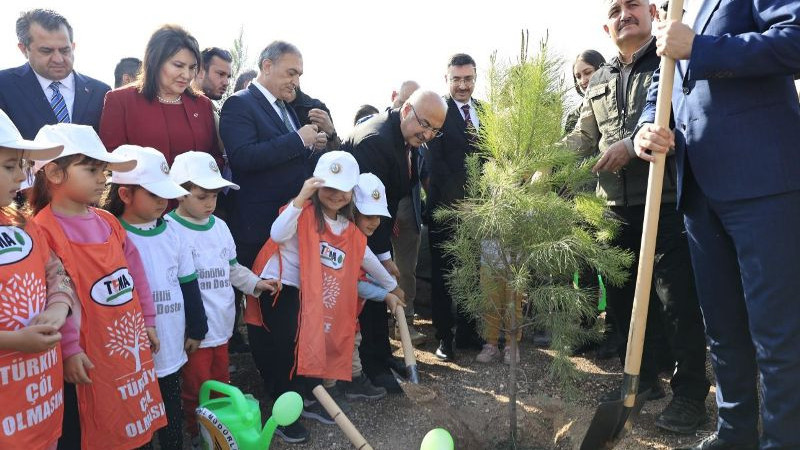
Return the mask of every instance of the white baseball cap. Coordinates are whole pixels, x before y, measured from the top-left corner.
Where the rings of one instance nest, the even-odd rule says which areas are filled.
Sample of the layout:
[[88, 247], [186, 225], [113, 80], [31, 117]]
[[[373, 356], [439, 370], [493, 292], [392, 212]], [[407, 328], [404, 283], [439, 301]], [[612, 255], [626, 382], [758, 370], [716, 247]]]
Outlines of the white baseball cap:
[[351, 191], [358, 182], [359, 170], [358, 163], [350, 153], [343, 151], [330, 151], [323, 154], [317, 163], [312, 176], [324, 179], [324, 186], [342, 191]]
[[19, 131], [12, 121], [4, 111], [0, 109], [0, 147], [28, 151], [24, 158], [36, 160], [50, 160], [59, 156], [64, 148], [63, 145], [43, 141], [37, 142], [23, 139]]
[[239, 186], [223, 178], [216, 162], [212, 156], [208, 153], [196, 151], [189, 151], [175, 156], [170, 174], [172, 181], [180, 185], [187, 182], [190, 182], [205, 189], [212, 190], [228, 187], [238, 191]]
[[[94, 159], [108, 163], [108, 169], [114, 171], [129, 171], [135, 169], [137, 162], [133, 159], [120, 157], [108, 153], [100, 138], [91, 126], [68, 123], [60, 123], [53, 125], [46, 125], [41, 128], [34, 139], [36, 143], [53, 142], [63, 144], [64, 150], [58, 157], [81, 154]], [[37, 161], [34, 167], [36, 172], [55, 158], [44, 161]]]
[[112, 154], [122, 158], [136, 159], [137, 164], [134, 170], [124, 172], [112, 171], [111, 183], [125, 185], [140, 185], [148, 191], [164, 199], [174, 199], [190, 193], [169, 178], [170, 169], [166, 159], [162, 153], [152, 148], [126, 144], [117, 148]]
[[391, 218], [388, 208], [386, 197], [385, 188], [383, 184], [377, 176], [371, 173], [364, 173], [359, 176], [357, 185], [354, 190], [354, 204], [360, 214], [365, 215], [377, 215]]

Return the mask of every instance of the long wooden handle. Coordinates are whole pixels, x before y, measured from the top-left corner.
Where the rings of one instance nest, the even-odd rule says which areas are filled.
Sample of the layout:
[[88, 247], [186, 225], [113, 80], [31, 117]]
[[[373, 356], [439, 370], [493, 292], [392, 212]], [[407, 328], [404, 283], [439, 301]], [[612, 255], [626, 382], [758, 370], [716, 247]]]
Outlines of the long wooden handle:
[[387, 301], [390, 309], [393, 313], [397, 322], [401, 340], [401, 344], [403, 348], [403, 353], [404, 361], [407, 367], [416, 366], [416, 362], [413, 345], [412, 344], [403, 306], [398, 303], [396, 299], [391, 298]]
[[330, 395], [327, 392], [322, 385], [318, 385], [312, 391], [315, 396], [339, 427], [345, 435], [351, 442], [357, 450], [374, 450], [370, 445], [341, 410]]
[[[643, 230], [632, 313], [624, 369], [625, 374], [638, 377], [640, 370], [652, 280], [655, 246], [657, 236], [666, 154], [654, 152], [655, 162], [650, 163]], [[675, 60], [665, 56], [661, 56], [660, 75], [657, 97], [655, 124], [668, 129], [671, 112], [671, 100], [675, 69]], [[683, 0], [670, 0], [666, 20], [681, 20], [683, 12]], [[634, 407], [636, 390], [625, 393], [624, 402], [625, 407]]]

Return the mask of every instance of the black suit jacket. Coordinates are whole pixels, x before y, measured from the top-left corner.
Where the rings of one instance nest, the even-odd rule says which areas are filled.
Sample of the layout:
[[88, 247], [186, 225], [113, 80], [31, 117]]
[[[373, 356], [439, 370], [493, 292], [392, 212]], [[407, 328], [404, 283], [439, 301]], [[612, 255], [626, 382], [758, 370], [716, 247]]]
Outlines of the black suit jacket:
[[[0, 71], [0, 108], [6, 112], [25, 139], [33, 139], [43, 125], [58, 123], [47, 98], [31, 66], [27, 63], [21, 66]], [[92, 126], [98, 131], [105, 93], [111, 89], [108, 85], [98, 80], [85, 76], [73, 71], [75, 82], [75, 95], [72, 114], [70, 118], [72, 123]]]
[[[397, 211], [399, 201], [404, 197], [411, 194], [411, 188], [418, 180], [416, 168], [416, 149], [412, 149], [412, 174], [409, 178], [406, 144], [400, 129], [401, 120], [399, 109], [393, 109], [373, 116], [364, 122], [355, 126], [351, 134], [342, 144], [341, 149], [352, 153], [359, 165], [360, 173], [373, 173], [381, 180], [385, 187], [389, 213], [394, 217]], [[391, 236], [394, 220], [382, 218], [380, 226], [368, 240], [369, 248], [377, 254], [384, 253], [391, 250]]]
[[[475, 134], [469, 133], [461, 111], [450, 96], [444, 96], [448, 106], [445, 122], [442, 127], [442, 136], [434, 139], [427, 144], [428, 149], [424, 155], [429, 175], [426, 212], [429, 217], [436, 207], [451, 205], [454, 201], [464, 198], [467, 173], [465, 163], [467, 155], [477, 151]], [[482, 104], [473, 98], [475, 108], [482, 108]], [[477, 114], [475, 110], [470, 114]]]
[[[298, 194], [305, 180], [310, 177], [317, 159], [303, 144], [299, 134], [289, 130], [267, 99], [252, 83], [248, 88], [237, 92], [226, 100], [221, 111], [219, 129], [233, 175], [233, 182], [239, 184], [241, 189], [234, 192], [235, 211], [230, 218], [231, 231], [238, 245], [262, 245], [269, 236], [271, 226], [278, 214], [278, 209]], [[295, 125], [299, 128], [299, 122], [292, 108], [287, 105], [288, 112]]]

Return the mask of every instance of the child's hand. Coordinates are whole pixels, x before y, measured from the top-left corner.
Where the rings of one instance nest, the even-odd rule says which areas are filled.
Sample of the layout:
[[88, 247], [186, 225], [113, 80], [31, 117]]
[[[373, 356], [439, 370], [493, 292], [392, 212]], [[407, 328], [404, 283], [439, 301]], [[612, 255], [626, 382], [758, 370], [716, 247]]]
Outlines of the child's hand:
[[256, 283], [256, 289], [263, 292], [269, 291], [273, 296], [281, 290], [282, 286], [280, 280], [274, 279], [263, 279]]
[[0, 348], [18, 351], [28, 353], [38, 353], [53, 348], [61, 339], [61, 335], [56, 327], [49, 325], [30, 325], [26, 327], [15, 331], [4, 332], [5, 337], [2, 342], [3, 344]]
[[145, 327], [146, 332], [150, 342], [150, 348], [153, 354], [158, 353], [160, 346], [160, 342], [157, 335], [155, 327]]
[[386, 297], [384, 299], [385, 302], [389, 308], [393, 316], [396, 316], [396, 310], [397, 306], [401, 304], [399, 298], [395, 295], [391, 293], [387, 293]]
[[91, 384], [92, 382], [88, 375], [88, 371], [95, 367], [84, 352], [80, 352], [66, 359], [64, 363], [64, 380], [71, 383], [78, 384]]
[[403, 290], [398, 285], [394, 290], [389, 293], [392, 294], [397, 297], [402, 306], [405, 307], [406, 305], [404, 301], [405, 299], [405, 295]]
[[56, 303], [46, 307], [45, 311], [35, 316], [29, 325], [49, 325], [54, 327], [59, 330], [63, 325], [69, 312], [69, 307], [64, 303]]
[[185, 344], [184, 349], [187, 354], [187, 355], [191, 355], [193, 353], [199, 348], [201, 341], [190, 338], [185, 339]]
[[302, 208], [304, 203], [316, 192], [319, 188], [324, 186], [324, 180], [319, 177], [313, 177], [306, 180], [303, 185], [300, 192], [294, 200], [293, 205], [298, 208]]

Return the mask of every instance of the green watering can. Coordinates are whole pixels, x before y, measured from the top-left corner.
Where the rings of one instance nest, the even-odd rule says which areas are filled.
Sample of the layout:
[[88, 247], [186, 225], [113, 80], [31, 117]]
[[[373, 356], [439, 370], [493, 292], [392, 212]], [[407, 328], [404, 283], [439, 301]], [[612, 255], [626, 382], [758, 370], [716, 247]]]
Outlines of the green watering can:
[[[196, 411], [201, 439], [201, 448], [208, 450], [265, 450], [269, 448], [276, 427], [290, 425], [298, 419], [302, 411], [303, 403], [301, 396], [294, 392], [286, 392], [278, 398], [272, 407], [272, 415], [262, 430], [261, 414], [258, 401], [249, 394], [245, 395], [237, 388], [231, 385], [213, 380], [207, 380], [201, 387], [199, 397], [199, 406]], [[222, 394], [219, 398], [209, 398], [212, 391]]]

